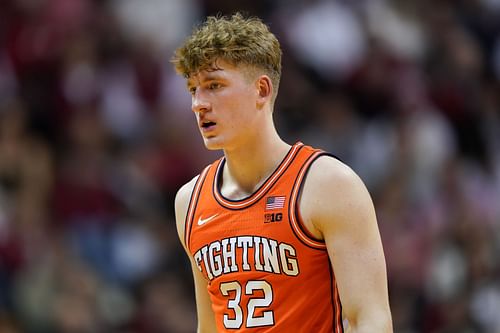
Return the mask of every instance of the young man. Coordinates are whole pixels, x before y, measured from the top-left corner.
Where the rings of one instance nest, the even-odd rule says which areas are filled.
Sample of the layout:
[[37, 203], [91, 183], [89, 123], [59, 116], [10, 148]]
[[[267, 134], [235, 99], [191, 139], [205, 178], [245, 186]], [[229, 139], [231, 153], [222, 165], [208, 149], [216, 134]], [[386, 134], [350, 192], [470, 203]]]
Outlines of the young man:
[[392, 331], [384, 256], [372, 202], [364, 185], [351, 169], [332, 156], [298, 142], [291, 146], [281, 139], [274, 126], [272, 115], [281, 72], [281, 49], [276, 38], [260, 20], [235, 14], [231, 17], [211, 17], [192, 34], [176, 52], [172, 60], [178, 72], [187, 78], [187, 85], [192, 97], [192, 105], [204, 143], [208, 149], [223, 149], [224, 157], [211, 164], [177, 192], [175, 204], [177, 225], [180, 238], [191, 260], [195, 285], [199, 332], [336, 332], [359, 332], [379, 333]]

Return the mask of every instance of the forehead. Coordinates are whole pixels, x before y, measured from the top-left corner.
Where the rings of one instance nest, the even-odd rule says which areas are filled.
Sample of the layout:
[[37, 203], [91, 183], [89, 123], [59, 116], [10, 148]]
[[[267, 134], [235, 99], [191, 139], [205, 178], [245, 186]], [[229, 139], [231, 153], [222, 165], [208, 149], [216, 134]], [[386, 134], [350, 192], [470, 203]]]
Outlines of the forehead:
[[234, 65], [229, 62], [222, 60], [218, 60], [211, 63], [207, 66], [195, 72], [191, 73], [187, 75], [187, 85], [194, 85], [198, 82], [215, 79], [228, 79], [238, 77], [246, 77], [249, 71], [248, 66], [242, 64]]

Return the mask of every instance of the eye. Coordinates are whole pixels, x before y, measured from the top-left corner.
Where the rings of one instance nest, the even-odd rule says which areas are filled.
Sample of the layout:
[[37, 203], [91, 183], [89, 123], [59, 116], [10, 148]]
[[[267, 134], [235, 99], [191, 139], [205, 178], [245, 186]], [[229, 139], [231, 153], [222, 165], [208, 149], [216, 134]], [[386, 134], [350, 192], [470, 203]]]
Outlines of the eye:
[[216, 82], [213, 82], [209, 84], [209, 89], [211, 90], [215, 90], [220, 88], [221, 86], [221, 84]]
[[188, 90], [191, 95], [194, 95], [196, 91], [196, 87], [190, 87]]

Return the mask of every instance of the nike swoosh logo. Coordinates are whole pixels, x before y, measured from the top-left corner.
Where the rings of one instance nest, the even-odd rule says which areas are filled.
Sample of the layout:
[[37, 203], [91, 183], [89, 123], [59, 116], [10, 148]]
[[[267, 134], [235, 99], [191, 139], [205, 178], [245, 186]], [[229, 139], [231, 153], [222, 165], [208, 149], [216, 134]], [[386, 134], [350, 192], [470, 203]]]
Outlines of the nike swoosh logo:
[[219, 215], [220, 214], [216, 214], [214, 215], [213, 215], [207, 218], [203, 219], [201, 217], [198, 219], [198, 223], [197, 224], [201, 226], [202, 225], [203, 225], [208, 222], [209, 222]]

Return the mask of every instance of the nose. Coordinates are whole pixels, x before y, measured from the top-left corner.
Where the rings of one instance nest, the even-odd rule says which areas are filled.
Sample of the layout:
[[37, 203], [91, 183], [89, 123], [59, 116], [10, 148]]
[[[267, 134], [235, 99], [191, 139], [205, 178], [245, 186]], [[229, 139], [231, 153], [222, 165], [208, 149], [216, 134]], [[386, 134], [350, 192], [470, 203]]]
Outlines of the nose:
[[196, 113], [203, 113], [209, 110], [210, 109], [210, 105], [206, 98], [204, 98], [204, 97], [199, 90], [193, 94], [192, 99], [192, 111]]

